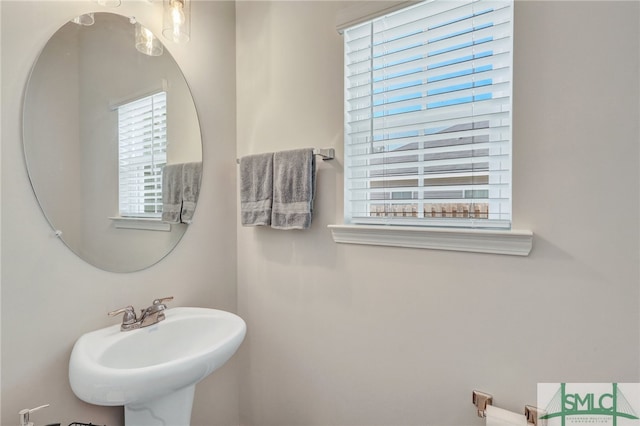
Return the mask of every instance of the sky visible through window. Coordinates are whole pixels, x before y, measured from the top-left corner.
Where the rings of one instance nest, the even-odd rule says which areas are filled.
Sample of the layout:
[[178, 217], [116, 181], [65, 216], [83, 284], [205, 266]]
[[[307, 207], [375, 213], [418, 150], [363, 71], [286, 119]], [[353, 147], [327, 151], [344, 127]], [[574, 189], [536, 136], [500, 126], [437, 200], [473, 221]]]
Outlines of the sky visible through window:
[[[387, 92], [392, 93], [398, 90], [413, 87], [417, 88], [416, 92], [374, 100], [374, 107], [387, 105], [391, 106], [395, 103], [410, 100], [416, 100], [416, 104], [374, 111], [373, 116], [375, 118], [449, 106], [491, 99], [493, 94], [489, 93], [431, 102], [422, 99], [430, 96], [486, 86], [491, 86], [494, 81], [490, 78], [469, 82], [461, 83], [436, 89], [428, 90], [424, 93], [420, 90], [423, 86], [423, 80], [419, 77], [423, 72], [423, 67], [418, 67], [374, 78], [374, 83], [405, 76], [415, 74], [417, 79], [411, 81], [374, 89], [373, 94], [377, 95]], [[427, 79], [427, 83], [452, 79], [467, 75], [480, 74], [493, 69], [492, 64], [470, 68], [453, 72], [447, 72]], [[487, 9], [480, 12], [467, 15], [432, 26], [422, 31], [415, 31], [386, 40], [377, 43], [378, 45], [413, 36], [421, 33], [486, 14], [494, 10]], [[485, 57], [489, 57], [494, 53], [490, 50], [480, 52], [430, 64], [426, 69], [431, 70], [445, 67], [455, 64], [468, 62]], [[474, 46], [480, 46], [493, 40], [492, 35], [480, 39], [458, 44], [429, 52], [426, 56], [438, 60], [436, 56]], [[494, 23], [486, 23], [436, 37], [427, 40], [428, 45], [439, 41], [491, 27]], [[373, 67], [374, 72], [383, 69], [424, 59], [424, 55], [415, 55]], [[419, 130], [411, 132], [393, 133], [385, 135], [375, 135], [376, 140], [393, 139], [418, 136]], [[374, 54], [374, 58], [379, 58], [421, 46], [425, 43], [413, 43], [382, 53]], [[436, 133], [444, 129], [425, 129], [426, 134]], [[400, 145], [388, 147], [391, 151]]]

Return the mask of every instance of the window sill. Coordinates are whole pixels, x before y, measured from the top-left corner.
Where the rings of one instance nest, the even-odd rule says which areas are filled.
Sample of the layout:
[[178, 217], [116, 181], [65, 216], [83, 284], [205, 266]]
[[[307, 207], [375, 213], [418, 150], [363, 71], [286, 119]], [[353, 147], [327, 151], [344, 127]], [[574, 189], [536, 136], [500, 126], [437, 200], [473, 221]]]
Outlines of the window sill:
[[115, 228], [122, 229], [153, 230], [151, 231], [171, 231], [171, 226], [169, 223], [163, 222], [158, 218], [148, 218], [126, 217], [109, 217], [114, 223]]
[[529, 231], [466, 229], [421, 228], [417, 227], [371, 225], [329, 225], [334, 241], [338, 243], [373, 245], [458, 251], [509, 255], [526, 256], [531, 252], [533, 241], [533, 233]]

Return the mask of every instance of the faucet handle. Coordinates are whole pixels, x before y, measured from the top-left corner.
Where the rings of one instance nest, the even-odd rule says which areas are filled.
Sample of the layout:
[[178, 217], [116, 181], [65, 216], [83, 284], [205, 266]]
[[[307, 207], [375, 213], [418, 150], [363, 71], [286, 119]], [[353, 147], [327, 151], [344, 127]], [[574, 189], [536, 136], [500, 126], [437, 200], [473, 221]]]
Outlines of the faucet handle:
[[168, 296], [170, 297], [167, 297], [156, 299], [151, 303], [154, 305], [158, 305], [163, 303], [166, 301], [170, 301], [174, 299], [174, 297], [172, 296]]
[[109, 316], [115, 316], [123, 312], [123, 320], [122, 325], [129, 325], [135, 323], [137, 320], [134, 308], [130, 305], [123, 308], [109, 312], [108, 313]]

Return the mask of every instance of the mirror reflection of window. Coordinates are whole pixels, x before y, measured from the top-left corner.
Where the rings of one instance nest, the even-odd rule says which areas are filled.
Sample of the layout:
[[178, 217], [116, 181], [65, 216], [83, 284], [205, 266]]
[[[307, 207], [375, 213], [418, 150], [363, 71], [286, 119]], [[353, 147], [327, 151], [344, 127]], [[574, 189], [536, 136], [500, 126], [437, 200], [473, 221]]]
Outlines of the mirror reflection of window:
[[[177, 63], [167, 49], [161, 56], [150, 56], [140, 53], [134, 45], [135, 27], [128, 17], [112, 13], [94, 12], [94, 25], [84, 27], [68, 21], [50, 37], [35, 63], [24, 95], [23, 138], [26, 164], [33, 190], [45, 216], [54, 231], [61, 230], [60, 239], [82, 259], [103, 270], [115, 272], [132, 272], [147, 268], [167, 256], [186, 232], [187, 225], [183, 223], [165, 223], [161, 221], [160, 173], [164, 159], [158, 157], [165, 149], [158, 147], [158, 120], [168, 119], [166, 130], [166, 161], [172, 164], [202, 162], [202, 142], [197, 113], [189, 88]], [[119, 137], [118, 110], [126, 104], [166, 91], [166, 113], [155, 113], [153, 138], [144, 143], [152, 146], [153, 161], [135, 173], [141, 181], [133, 185], [134, 201], [120, 213]]]
[[162, 169], [167, 161], [167, 110], [166, 93], [165, 91], [131, 101], [118, 107], [119, 161], [119, 214], [123, 217], [147, 217], [160, 218], [162, 211]]

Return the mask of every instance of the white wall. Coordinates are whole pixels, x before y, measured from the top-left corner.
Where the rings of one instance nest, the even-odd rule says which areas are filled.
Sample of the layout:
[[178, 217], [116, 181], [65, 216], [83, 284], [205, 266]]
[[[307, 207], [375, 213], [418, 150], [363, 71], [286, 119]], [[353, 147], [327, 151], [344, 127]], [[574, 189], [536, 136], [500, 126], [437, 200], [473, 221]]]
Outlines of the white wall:
[[[167, 47], [182, 69], [192, 89], [202, 128], [204, 171], [202, 190], [194, 222], [172, 254], [151, 269], [129, 274], [118, 274], [101, 271], [80, 260], [54, 236], [42, 213], [30, 188], [22, 153], [21, 138], [21, 113], [23, 92], [31, 66], [49, 37], [65, 22], [78, 14], [92, 10], [108, 11], [90, 0], [75, 2], [41, 1], [1, 1], [2, 103], [2, 177], [2, 319], [2, 415], [0, 425], [17, 424], [19, 409], [50, 403], [51, 407], [32, 415], [37, 424], [79, 421], [116, 426], [122, 423], [122, 409], [91, 406], [76, 399], [68, 384], [68, 360], [73, 343], [82, 333], [117, 322], [105, 313], [130, 303], [140, 309], [158, 297], [174, 295], [172, 306], [201, 306], [236, 311], [235, 163], [235, 8], [232, 2], [194, 2], [192, 8], [192, 41], [183, 47], [167, 42]], [[237, 363], [233, 360], [198, 385], [192, 420], [195, 425], [238, 424], [238, 383], [236, 377]], [[161, 26], [161, 2], [127, 1], [114, 12], [133, 15], [159, 35]]]
[[242, 353], [241, 420], [244, 425], [389, 425], [480, 425], [470, 400], [473, 388], [493, 393], [496, 405], [519, 411], [526, 404], [535, 405], [537, 382], [636, 382], [640, 380], [639, 319], [639, 92], [640, 12], [638, 2], [517, 2], [515, 9], [514, 144], [514, 228], [535, 231], [534, 248], [529, 258], [520, 257], [335, 244], [325, 226], [342, 220], [342, 43], [335, 29], [336, 12], [345, 5], [335, 2], [237, 2], [237, 155], [309, 146], [338, 148], [338, 159], [319, 165], [317, 209], [312, 229], [300, 233], [254, 228], [238, 228], [238, 311], [248, 322], [248, 333]]
[[[1, 424], [15, 424], [18, 409], [49, 402], [53, 406], [33, 416], [40, 424], [81, 420], [113, 426], [121, 423], [120, 409], [93, 407], [76, 400], [68, 386], [67, 363], [73, 341], [83, 332], [111, 323], [104, 312], [131, 303], [140, 307], [156, 296], [176, 295], [175, 305], [210, 306], [236, 310], [236, 268], [238, 310], [248, 323], [248, 336], [237, 358], [198, 386], [193, 425], [238, 424], [255, 425], [307, 424], [366, 425], [383, 424], [480, 425], [469, 400], [472, 388], [493, 392], [497, 405], [519, 411], [524, 404], [534, 404], [537, 381], [639, 381], [639, 165], [638, 136], [639, 10], [636, 2], [518, 2], [516, 6], [514, 137], [515, 228], [531, 228], [536, 234], [533, 253], [527, 258], [393, 248], [339, 245], [334, 244], [325, 225], [342, 221], [342, 43], [333, 26], [342, 2], [238, 2], [193, 2], [192, 40], [186, 48], [171, 48], [193, 90], [203, 131], [205, 180], [195, 223], [173, 253], [154, 268], [133, 274], [106, 274], [79, 260], [53, 236], [29, 188], [20, 145], [21, 96], [31, 64], [50, 35], [68, 18], [98, 6], [90, 2], [1, 2], [2, 107], [2, 415]], [[339, 159], [319, 165], [317, 208], [312, 229], [301, 233], [248, 228], [235, 229], [236, 155], [309, 146], [336, 146]], [[121, 8], [147, 17], [149, 4], [125, 2]], [[237, 397], [236, 368], [241, 370], [240, 404]], [[235, 78], [238, 82], [236, 123]], [[234, 41], [234, 13], [238, 19]]]

